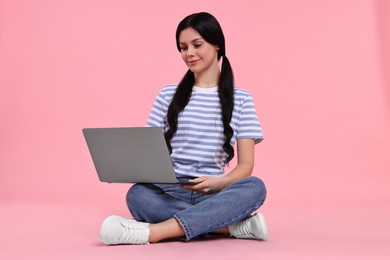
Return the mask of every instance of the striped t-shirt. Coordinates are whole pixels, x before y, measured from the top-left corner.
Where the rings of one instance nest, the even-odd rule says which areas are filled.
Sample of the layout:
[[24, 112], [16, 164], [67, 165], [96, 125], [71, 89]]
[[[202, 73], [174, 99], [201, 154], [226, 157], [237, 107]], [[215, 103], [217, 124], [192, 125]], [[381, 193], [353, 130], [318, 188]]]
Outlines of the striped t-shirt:
[[[218, 92], [218, 87], [210, 88], [202, 88], [194, 86], [190, 100], [186, 107], [178, 116], [178, 127], [176, 133], [171, 140], [172, 152], [171, 157], [176, 174], [178, 177], [216, 176], [224, 173], [225, 162], [227, 155], [223, 149], [224, 140], [223, 127]], [[254, 139], [255, 143], [259, 143], [263, 138], [263, 133], [256, 112], [251, 94], [238, 88], [234, 88], [234, 108], [231, 123], [234, 133], [230, 143], [233, 145], [237, 139], [249, 138]], [[170, 85], [160, 90], [154, 102], [151, 112], [147, 121], [147, 126], [156, 127], [162, 127], [165, 132], [168, 128], [167, 121], [167, 113], [169, 105], [178, 85]]]

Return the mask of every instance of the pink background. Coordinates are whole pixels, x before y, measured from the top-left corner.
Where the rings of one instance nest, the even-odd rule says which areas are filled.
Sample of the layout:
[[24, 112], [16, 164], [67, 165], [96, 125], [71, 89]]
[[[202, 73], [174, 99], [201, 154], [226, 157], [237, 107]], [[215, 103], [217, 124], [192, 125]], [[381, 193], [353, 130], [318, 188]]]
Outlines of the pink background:
[[[124, 197], [129, 185], [99, 183], [81, 129], [87, 127], [143, 126], [158, 90], [167, 84], [179, 82], [186, 69], [175, 47], [175, 32], [178, 22], [188, 14], [206, 10], [215, 15], [224, 29], [228, 56], [235, 72], [236, 84], [252, 93], [265, 134], [265, 141], [257, 146], [255, 174], [266, 182], [270, 194], [263, 208], [275, 237], [262, 250], [250, 248], [248, 256], [277, 256], [282, 251], [301, 259], [310, 259], [324, 248], [330, 227], [339, 227], [335, 232], [345, 234], [345, 240], [361, 239], [360, 235], [375, 233], [375, 239], [360, 256], [376, 256], [379, 260], [390, 252], [383, 247], [385, 239], [389, 239], [390, 96], [390, 2], [385, 0], [328, 0], [308, 1], [302, 0], [248, 1], [130, 1], [0, 0], [0, 207], [2, 215], [2, 229], [15, 238], [27, 230], [28, 238], [43, 240], [49, 227], [26, 223], [27, 219], [54, 224], [59, 221], [63, 230], [62, 246], [84, 242], [91, 250], [71, 256], [84, 257], [102, 250], [95, 236], [103, 217], [112, 213], [127, 214]], [[296, 243], [316, 243], [308, 255], [279, 242], [295, 233], [294, 222], [311, 227]], [[84, 237], [76, 239], [73, 230], [81, 215], [89, 225]], [[2, 241], [4, 255], [22, 256], [17, 244]], [[111, 252], [125, 257], [124, 247], [110, 247]], [[351, 253], [363, 248], [359, 243], [350, 243]], [[365, 221], [375, 225], [357, 232]], [[333, 258], [340, 254], [347, 260], [347, 251], [334, 252]], [[28, 250], [37, 255], [43, 252], [32, 246]], [[61, 255], [62, 247], [53, 245], [56, 255]], [[20, 226], [19, 219], [23, 219], [24, 231], [13, 226]], [[329, 221], [329, 212], [340, 215], [332, 215], [333, 225]], [[340, 231], [347, 223], [356, 225]], [[337, 239], [332, 245], [337, 248], [341, 245]], [[232, 243], [230, 239], [212, 243]]]

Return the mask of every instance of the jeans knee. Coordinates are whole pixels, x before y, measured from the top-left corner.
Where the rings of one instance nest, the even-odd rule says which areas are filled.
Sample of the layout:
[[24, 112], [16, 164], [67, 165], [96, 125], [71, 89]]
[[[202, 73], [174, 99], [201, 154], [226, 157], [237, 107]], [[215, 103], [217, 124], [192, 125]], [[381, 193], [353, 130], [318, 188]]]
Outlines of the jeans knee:
[[137, 218], [137, 209], [139, 209], [144, 199], [142, 195], [145, 188], [140, 184], [135, 184], [129, 189], [126, 195], [126, 203], [129, 210], [133, 216], [133, 217]]
[[245, 179], [248, 183], [248, 189], [251, 189], [251, 193], [254, 199], [255, 197], [256, 199], [260, 205], [263, 204], [266, 198], [267, 192], [266, 187], [263, 181], [259, 178], [255, 176], [251, 176]]

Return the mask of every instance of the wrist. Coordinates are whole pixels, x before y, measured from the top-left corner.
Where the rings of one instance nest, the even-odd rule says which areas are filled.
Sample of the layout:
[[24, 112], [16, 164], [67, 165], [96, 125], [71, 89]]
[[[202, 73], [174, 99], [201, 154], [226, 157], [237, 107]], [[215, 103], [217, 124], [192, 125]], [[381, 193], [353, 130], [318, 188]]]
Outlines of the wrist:
[[225, 188], [229, 186], [235, 182], [236, 181], [234, 177], [229, 174], [226, 175], [222, 177], [223, 181], [222, 180], [223, 188]]

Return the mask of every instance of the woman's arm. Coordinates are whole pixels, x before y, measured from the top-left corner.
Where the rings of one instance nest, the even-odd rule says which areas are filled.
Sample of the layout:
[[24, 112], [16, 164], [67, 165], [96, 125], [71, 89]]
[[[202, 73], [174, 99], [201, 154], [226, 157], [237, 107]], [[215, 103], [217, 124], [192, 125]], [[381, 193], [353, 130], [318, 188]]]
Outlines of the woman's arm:
[[237, 156], [238, 160], [237, 165], [230, 173], [222, 177], [202, 176], [204, 177], [195, 178], [193, 181], [198, 184], [187, 185], [183, 185], [184, 188], [187, 188], [204, 194], [217, 192], [221, 190], [235, 182], [243, 178], [250, 176], [252, 172], [254, 164], [254, 147], [255, 143], [253, 139], [239, 139], [237, 142]]

